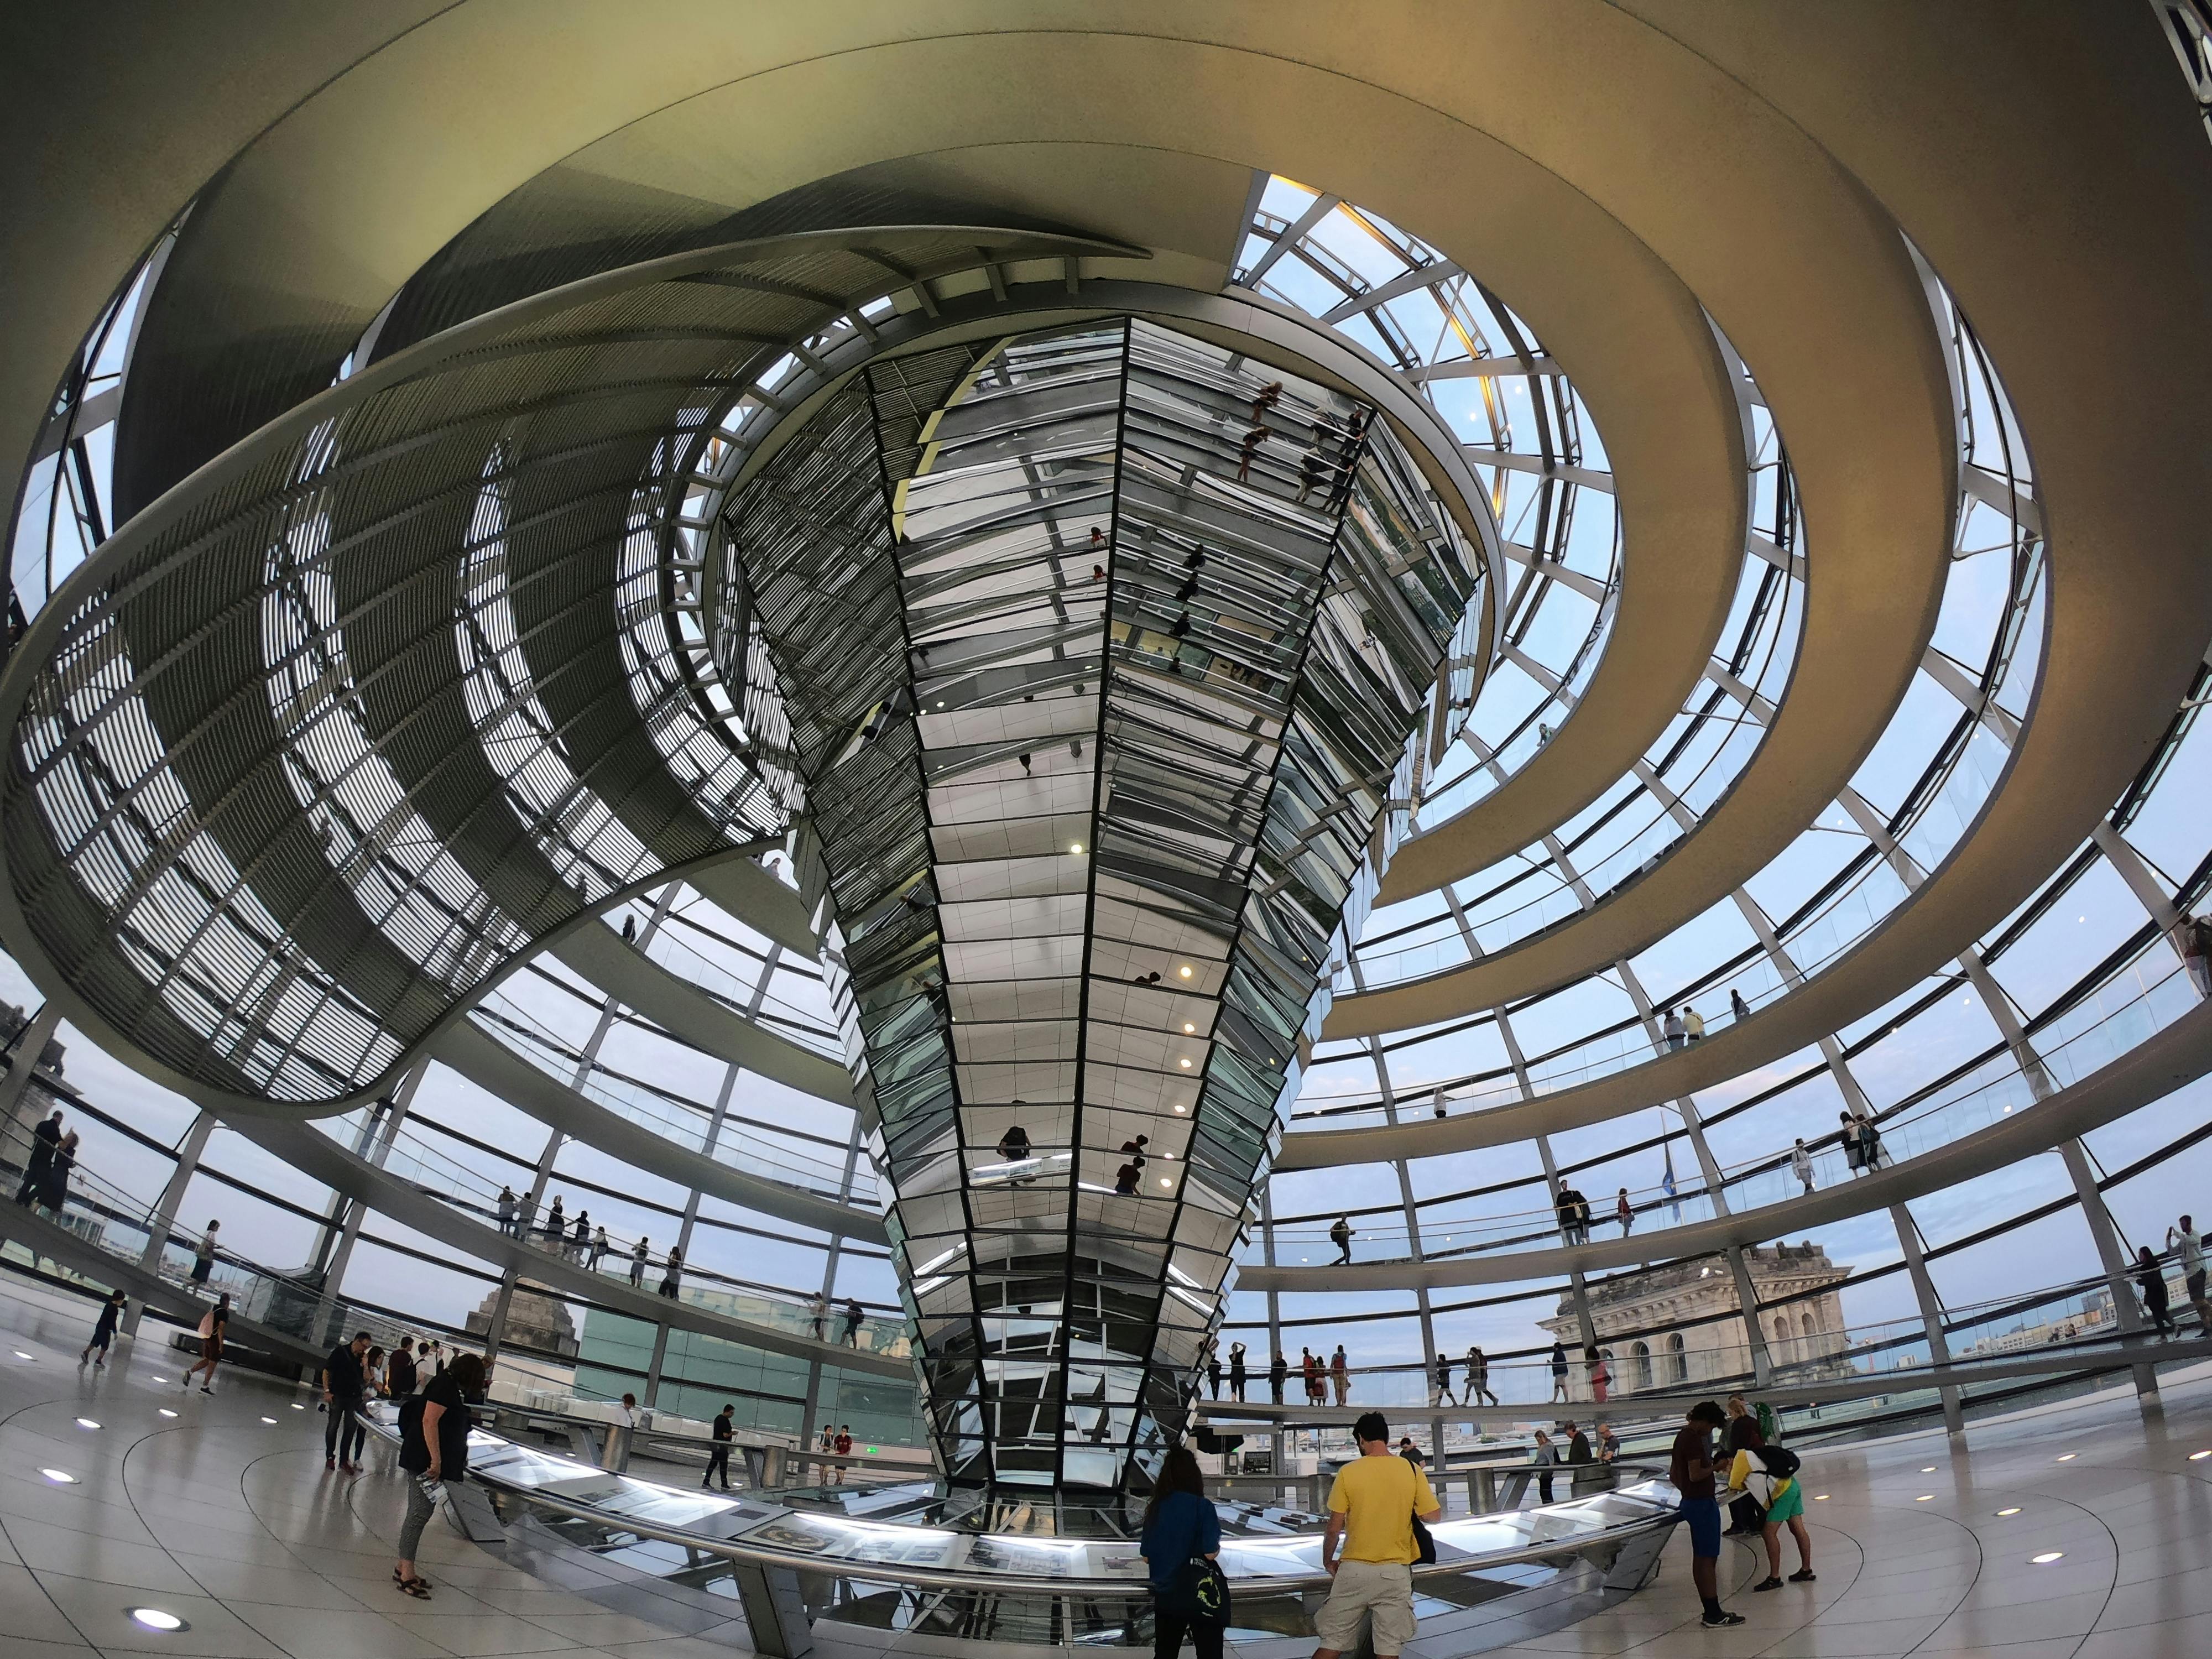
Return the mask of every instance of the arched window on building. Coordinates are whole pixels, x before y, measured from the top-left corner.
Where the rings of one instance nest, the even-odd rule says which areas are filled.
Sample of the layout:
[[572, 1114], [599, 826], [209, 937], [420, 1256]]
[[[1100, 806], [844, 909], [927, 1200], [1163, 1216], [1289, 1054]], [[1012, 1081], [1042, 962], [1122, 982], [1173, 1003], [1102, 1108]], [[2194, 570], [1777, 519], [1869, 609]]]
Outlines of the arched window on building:
[[1808, 1362], [1821, 1358], [1820, 1346], [1817, 1341], [1818, 1328], [1813, 1313], [1808, 1311], [1800, 1316], [1802, 1346], [1802, 1358]]
[[1649, 1344], [1638, 1340], [1633, 1346], [1632, 1352], [1633, 1362], [1632, 1388], [1639, 1390], [1647, 1390], [1652, 1388], [1654, 1382], [1651, 1358], [1651, 1351]]
[[1672, 1381], [1675, 1382], [1686, 1382], [1690, 1375], [1685, 1341], [1680, 1333], [1677, 1332], [1670, 1335], [1667, 1340]]

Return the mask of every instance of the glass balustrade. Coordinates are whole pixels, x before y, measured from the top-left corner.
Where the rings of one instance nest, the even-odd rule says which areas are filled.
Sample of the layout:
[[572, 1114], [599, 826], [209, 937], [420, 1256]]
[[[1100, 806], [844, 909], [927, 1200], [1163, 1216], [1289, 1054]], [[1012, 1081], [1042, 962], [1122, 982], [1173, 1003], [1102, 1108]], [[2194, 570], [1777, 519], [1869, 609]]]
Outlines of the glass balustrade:
[[[2043, 1096], [2080, 1081], [2125, 1054], [2197, 1005], [2200, 1000], [2165, 940], [2154, 938], [2081, 1000], [2033, 1034], [2033, 1060], [2008, 1050], [1982, 1063], [1964, 1076], [1878, 1115], [1878, 1169], [1933, 1152], [2029, 1109]], [[1504, 1213], [1455, 1214], [1465, 1200], [1448, 1200], [1420, 1210], [1421, 1260], [1433, 1261], [1501, 1250], [1543, 1249], [1574, 1242], [1551, 1204]], [[1729, 1212], [1739, 1213], [1801, 1197], [1808, 1190], [1785, 1150], [1723, 1169], [1722, 1188]], [[1713, 1218], [1719, 1213], [1693, 1165], [1674, 1192], [1650, 1186], [1630, 1190], [1632, 1233]], [[1340, 1261], [1346, 1254], [1330, 1237], [1334, 1216], [1284, 1218], [1273, 1228], [1276, 1266], [1324, 1266]], [[1353, 1217], [1350, 1255], [1353, 1262], [1411, 1261], [1413, 1253], [1401, 1211]], [[1832, 1134], [1809, 1148], [1812, 1191], [1846, 1183], [1872, 1169], [1854, 1167]], [[1589, 1237], [1595, 1242], [1623, 1237], [1615, 1213], [1615, 1199], [1594, 1200]], [[1248, 1267], [1263, 1260], [1256, 1239], [1240, 1259]]]

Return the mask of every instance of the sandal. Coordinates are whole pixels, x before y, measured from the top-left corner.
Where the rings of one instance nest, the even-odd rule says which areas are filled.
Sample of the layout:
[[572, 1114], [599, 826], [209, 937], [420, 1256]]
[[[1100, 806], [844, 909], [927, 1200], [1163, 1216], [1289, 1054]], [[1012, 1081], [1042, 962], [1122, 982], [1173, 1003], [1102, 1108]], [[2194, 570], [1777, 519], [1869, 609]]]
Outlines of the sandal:
[[1752, 1587], [1754, 1592], [1766, 1592], [1780, 1589], [1784, 1582], [1779, 1577], [1769, 1577]]
[[1811, 1569], [1808, 1568], [1790, 1575], [1789, 1583], [1807, 1583], [1816, 1582], [1816, 1575]]
[[415, 1599], [429, 1600], [429, 1589], [427, 1582], [419, 1577], [410, 1579], [398, 1579], [398, 1587], [405, 1594]]
[[[418, 1573], [412, 1582], [419, 1584], [427, 1590], [434, 1588], [431, 1581]], [[410, 1581], [404, 1579], [396, 1566], [392, 1574], [394, 1583], [404, 1584]]]

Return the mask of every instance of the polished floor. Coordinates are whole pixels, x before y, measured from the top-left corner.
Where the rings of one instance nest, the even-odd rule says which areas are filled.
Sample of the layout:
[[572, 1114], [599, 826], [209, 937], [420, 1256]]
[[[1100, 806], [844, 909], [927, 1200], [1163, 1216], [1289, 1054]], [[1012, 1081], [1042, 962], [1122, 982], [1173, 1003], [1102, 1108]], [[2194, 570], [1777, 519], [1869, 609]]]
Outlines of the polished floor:
[[[89, 1653], [295, 1656], [298, 1659], [531, 1654], [691, 1659], [746, 1650], [744, 1626], [680, 1601], [657, 1602], [574, 1581], [560, 1586], [471, 1545], [440, 1520], [426, 1536], [421, 1566], [439, 1587], [430, 1604], [405, 1600], [389, 1583], [402, 1499], [397, 1480], [324, 1471], [319, 1418], [299, 1390], [240, 1373], [222, 1377], [214, 1397], [179, 1390], [175, 1352], [144, 1338], [98, 1373], [76, 1365], [86, 1326], [35, 1292], [0, 1282], [0, 1659], [72, 1659]], [[1976, 1426], [1957, 1455], [1939, 1432], [1809, 1453], [1806, 1470], [1818, 1583], [1754, 1595], [1760, 1558], [1734, 1542], [1723, 1559], [1726, 1599], [1750, 1621], [1735, 1631], [1703, 1630], [1688, 1582], [1686, 1537], [1676, 1532], [1656, 1583], [1613, 1612], [1498, 1651], [1508, 1654], [1863, 1659], [1939, 1654], [1953, 1659], [2180, 1659], [2212, 1650], [2212, 1374], [2168, 1380], [2163, 1412], [2147, 1419], [2118, 1391]], [[132, 1623], [135, 1607], [179, 1616], [189, 1628], [162, 1634]], [[1417, 1642], [1413, 1659], [1445, 1659], [1443, 1650]]]

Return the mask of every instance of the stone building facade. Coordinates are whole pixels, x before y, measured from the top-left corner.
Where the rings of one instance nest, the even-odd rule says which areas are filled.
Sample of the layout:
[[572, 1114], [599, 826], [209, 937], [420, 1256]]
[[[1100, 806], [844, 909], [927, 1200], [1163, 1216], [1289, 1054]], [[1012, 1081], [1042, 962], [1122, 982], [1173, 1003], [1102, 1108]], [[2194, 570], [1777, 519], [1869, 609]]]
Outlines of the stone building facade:
[[[1588, 1286], [1592, 1322], [1612, 1378], [1609, 1395], [1692, 1389], [1706, 1382], [1748, 1375], [1752, 1367], [1735, 1279], [1723, 1259], [1714, 1257], [1624, 1273]], [[1848, 1364], [1848, 1341], [1839, 1297], [1833, 1290], [1850, 1272], [1831, 1262], [1821, 1245], [1808, 1243], [1749, 1248], [1743, 1253], [1756, 1297], [1763, 1306], [1781, 1298], [1819, 1292], [1759, 1316], [1775, 1373], [1805, 1379], [1839, 1371]], [[1555, 1316], [1539, 1322], [1578, 1358], [1583, 1343], [1571, 1300], [1563, 1297]], [[1572, 1399], [1587, 1402], [1592, 1396], [1586, 1366], [1577, 1364], [1570, 1374]]]

